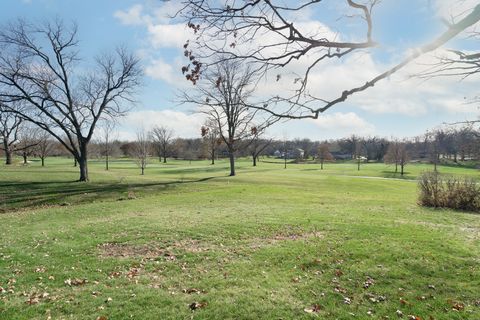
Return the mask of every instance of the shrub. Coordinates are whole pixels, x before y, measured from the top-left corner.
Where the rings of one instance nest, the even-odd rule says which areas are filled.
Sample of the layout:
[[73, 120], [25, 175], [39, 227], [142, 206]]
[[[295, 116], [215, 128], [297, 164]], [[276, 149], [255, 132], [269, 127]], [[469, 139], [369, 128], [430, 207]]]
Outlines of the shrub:
[[420, 191], [419, 200], [420, 205], [429, 207], [446, 208], [461, 210], [480, 212], [480, 188], [476, 181], [470, 178], [461, 178], [450, 176], [442, 176], [435, 172], [426, 172], [421, 175], [419, 179], [419, 187]]

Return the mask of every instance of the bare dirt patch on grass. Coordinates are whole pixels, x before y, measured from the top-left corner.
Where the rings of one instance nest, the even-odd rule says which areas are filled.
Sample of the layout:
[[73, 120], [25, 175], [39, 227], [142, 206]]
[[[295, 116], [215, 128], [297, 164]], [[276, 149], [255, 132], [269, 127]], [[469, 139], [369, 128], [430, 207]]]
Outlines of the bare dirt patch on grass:
[[[166, 244], [153, 243], [145, 244], [138, 244], [116, 243], [116, 242], [100, 244], [98, 247], [99, 255], [104, 258], [132, 258], [155, 259], [162, 257], [174, 259], [175, 255], [181, 253], [190, 253], [197, 254], [215, 251], [221, 251], [231, 253], [231, 247], [199, 240], [186, 238]], [[255, 237], [245, 239], [245, 242], [241, 241], [245, 248], [256, 249], [288, 242], [302, 241], [323, 238], [323, 233], [316, 232], [307, 232], [303, 233], [299, 232], [280, 232], [268, 237]]]
[[123, 258], [137, 258], [154, 259], [160, 257], [174, 257], [174, 252], [181, 251], [191, 253], [198, 253], [207, 252], [215, 249], [216, 246], [199, 240], [189, 239], [181, 239], [183, 240], [176, 241], [172, 244], [168, 245], [161, 245], [157, 243], [141, 244], [113, 243], [105, 243], [98, 246], [100, 252], [100, 256], [106, 258], [110, 257]]
[[250, 248], [255, 249], [261, 248], [267, 246], [275, 245], [279, 243], [285, 242], [296, 241], [305, 241], [315, 239], [323, 238], [323, 234], [317, 231], [312, 232], [298, 233], [278, 233], [270, 237], [254, 238], [250, 240]]
[[100, 252], [100, 256], [106, 258], [110, 257], [123, 258], [136, 258], [138, 257], [152, 259], [165, 255], [168, 251], [164, 248], [160, 248], [160, 247], [149, 244], [141, 245], [136, 245], [121, 243], [105, 243], [98, 246]]

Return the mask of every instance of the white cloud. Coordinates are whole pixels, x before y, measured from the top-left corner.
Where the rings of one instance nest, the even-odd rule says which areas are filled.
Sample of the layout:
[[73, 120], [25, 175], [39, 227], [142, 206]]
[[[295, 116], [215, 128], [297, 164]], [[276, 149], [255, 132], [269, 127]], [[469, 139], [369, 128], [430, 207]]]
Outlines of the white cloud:
[[[410, 75], [426, 68], [424, 64], [432, 63], [433, 55], [423, 57], [403, 70], [380, 82], [372, 88], [349, 97], [345, 105], [356, 107], [362, 117], [353, 112], [343, 113], [337, 112], [338, 106], [333, 107], [329, 112], [336, 112], [323, 115], [317, 120], [310, 120], [309, 125], [328, 131], [338, 131], [345, 135], [353, 133], [360, 134], [372, 134], [376, 127], [363, 119], [377, 114], [406, 115], [413, 117], [424, 117], [437, 111], [447, 114], [472, 113], [478, 112], [473, 105], [466, 105], [463, 98], [478, 95], [476, 85], [478, 78], [467, 79], [461, 83], [454, 77], [432, 79], [424, 82], [417, 79], [410, 79]], [[142, 56], [148, 62], [145, 71], [146, 75], [154, 79], [162, 80], [177, 88], [186, 83], [181, 75], [180, 69], [185, 60], [182, 56], [182, 46], [192, 35], [191, 31], [183, 25], [167, 18], [178, 10], [178, 2], [170, 1], [151, 7], [148, 1], [143, 5], [135, 5], [125, 11], [116, 11], [115, 16], [123, 23], [129, 25], [142, 25], [145, 29], [148, 44], [142, 49]], [[331, 100], [339, 97], [344, 90], [360, 86], [392, 66], [376, 60], [370, 52], [362, 52], [345, 56], [341, 59], [325, 60], [312, 70], [309, 79], [309, 90], [314, 96]], [[261, 97], [292, 93], [295, 88], [294, 79], [300, 76], [324, 51], [317, 51], [298, 60], [294, 60], [284, 68], [275, 70], [261, 83], [257, 94]], [[173, 111], [143, 111], [131, 114], [128, 118], [130, 122], [141, 122], [141, 116], [149, 123], [155, 118], [169, 119], [180, 130], [185, 130], [187, 136], [198, 136], [196, 129], [189, 133], [181, 126], [182, 120], [190, 127], [198, 127], [202, 124], [195, 116]], [[432, 7], [437, 11], [437, 15], [448, 18], [454, 15], [457, 19], [469, 9], [471, 10], [478, 0], [432, 0]], [[332, 40], [339, 35], [320, 22], [312, 19], [312, 11], [297, 20], [295, 26], [307, 35], [323, 36]], [[243, 49], [247, 51], [260, 44], [266, 45], [278, 42], [277, 38], [260, 34], [253, 45]], [[161, 58], [165, 48], [178, 48], [178, 55], [176, 60]], [[391, 60], [394, 64], [404, 57], [400, 55]], [[281, 80], [276, 82], [276, 74], [281, 73]], [[270, 48], [268, 53], [276, 53], [278, 49]], [[322, 102], [316, 102], [318, 107], [322, 106]], [[217, 43], [208, 43], [213, 47]]]
[[[139, 4], [134, 5], [126, 10], [119, 10], [114, 13], [114, 17], [118, 19], [124, 25], [142, 26], [146, 27], [149, 37], [149, 44], [155, 48], [177, 48], [181, 49], [190, 35], [188, 28], [182, 23], [176, 24], [172, 23], [169, 17], [175, 13], [179, 8], [178, 4], [171, 4], [167, 1], [165, 4], [159, 7], [151, 8], [146, 8]], [[145, 13], [146, 11], [150, 13]]]
[[180, 1], [167, 1], [162, 3], [162, 5], [153, 9], [153, 15], [158, 23], [167, 24], [171, 21], [171, 17], [175, 15], [178, 11], [184, 7]]
[[149, 20], [147, 16], [142, 15], [143, 7], [142, 5], [138, 4], [136, 4], [129, 9], [125, 11], [119, 10], [114, 13], [114, 17], [115, 17], [120, 20], [121, 23], [125, 25], [142, 25], [148, 22], [148, 20]]
[[333, 131], [341, 133], [345, 135], [353, 134], [364, 135], [369, 135], [375, 133], [375, 126], [360, 117], [354, 112], [350, 112], [346, 113], [337, 112], [335, 113], [320, 115], [318, 119], [312, 120], [308, 120], [319, 128], [326, 131]]
[[174, 71], [172, 66], [161, 59], [154, 59], [151, 64], [145, 68], [145, 74], [151, 78], [166, 81], [167, 83], [174, 84], [175, 82], [175, 78]]
[[195, 138], [200, 136], [200, 129], [204, 121], [204, 115], [196, 113], [187, 113], [179, 111], [169, 110], [143, 110], [139, 111], [131, 112], [121, 120], [121, 129], [119, 135], [121, 139], [131, 140], [135, 139], [135, 131], [130, 131], [126, 129], [136, 130], [142, 128], [149, 130], [156, 126], [165, 126], [173, 130], [176, 137]]
[[166, 47], [182, 49], [182, 47], [189, 38], [191, 34], [184, 24], [149, 24], [147, 28], [149, 33], [149, 37], [151, 45], [155, 48], [162, 48]]
[[455, 22], [456, 21], [471, 12], [474, 7], [479, 4], [477, 0], [435, 0], [434, 3], [437, 15], [451, 22], [452, 18]]
[[478, 114], [479, 109], [477, 104], [470, 103], [470, 100], [464, 99], [444, 98], [446, 99], [442, 99], [434, 100], [431, 102], [451, 114]]

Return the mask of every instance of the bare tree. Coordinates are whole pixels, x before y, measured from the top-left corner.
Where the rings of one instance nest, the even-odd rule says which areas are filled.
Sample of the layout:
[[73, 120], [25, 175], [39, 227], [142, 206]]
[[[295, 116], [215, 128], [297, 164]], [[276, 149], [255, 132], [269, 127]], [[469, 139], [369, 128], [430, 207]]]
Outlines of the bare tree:
[[250, 145], [250, 153], [252, 157], [253, 164], [254, 168], [256, 166], [260, 156], [270, 145], [272, 143], [273, 139], [271, 139], [261, 138], [265, 131], [259, 132], [256, 127], [252, 127], [251, 131], [252, 133], [252, 137]]
[[265, 131], [264, 130], [260, 131], [259, 131], [255, 125], [251, 129], [251, 141], [249, 142], [250, 146], [250, 153], [252, 157], [253, 164], [254, 168], [257, 164], [257, 161], [262, 152], [270, 145], [273, 140], [274, 139], [266, 139], [262, 138], [262, 134], [263, 135]]
[[[2, 27], [0, 34], [0, 101], [6, 103], [8, 111], [18, 115], [48, 132], [68, 150], [79, 164], [80, 172], [80, 181], [88, 181], [87, 148], [98, 122], [101, 118], [122, 116], [126, 111], [126, 104], [131, 103], [134, 92], [139, 85], [141, 73], [138, 59], [121, 47], [112, 54], [102, 55], [95, 59], [95, 68], [89, 72], [80, 72], [79, 46], [76, 25], [68, 26], [59, 20], [39, 25], [34, 25], [21, 20]], [[14, 106], [11, 102], [18, 102]]]
[[252, 97], [257, 79], [257, 74], [248, 67], [244, 67], [238, 63], [230, 61], [224, 61], [218, 64], [206, 74], [204, 74], [206, 83], [196, 85], [196, 95], [190, 95], [185, 91], [181, 100], [185, 103], [192, 103], [200, 106], [200, 112], [206, 114], [208, 119], [215, 122], [221, 138], [227, 147], [230, 163], [230, 176], [235, 176], [235, 154], [239, 147], [241, 141], [249, 138], [251, 134], [251, 125], [255, 120], [258, 130], [263, 130], [273, 122], [269, 118], [261, 120], [259, 116], [261, 115], [259, 110], [252, 108], [248, 101]]
[[20, 153], [23, 159], [23, 164], [26, 165], [28, 164], [28, 157], [32, 156], [35, 152], [39, 142], [39, 135], [41, 129], [34, 127], [30, 124], [24, 124], [21, 128], [19, 138], [19, 142], [15, 147], [16, 151]]
[[401, 169], [401, 175], [404, 176], [404, 168], [410, 158], [407, 148], [407, 144], [398, 140], [393, 140], [389, 145], [387, 151], [384, 158], [385, 163], [395, 164], [395, 173], [399, 172], [398, 171], [398, 165]]
[[398, 171], [398, 167], [400, 159], [400, 142], [397, 140], [393, 140], [389, 145], [386, 153], [384, 159], [385, 163], [390, 164], [394, 164], [395, 166], [395, 173], [399, 172]]
[[[364, 139], [360, 138], [357, 137], [355, 141], [355, 146], [354, 153], [357, 164], [357, 171], [361, 171], [360, 170], [361, 163], [367, 160], [366, 155], [364, 141]], [[356, 136], [352, 136], [352, 138], [354, 137]]]
[[401, 176], [405, 175], [404, 174], [404, 168], [407, 164], [410, 159], [410, 156], [408, 152], [406, 143], [404, 142], [403, 141], [400, 145], [399, 156], [399, 163], [401, 170]]
[[321, 165], [321, 170], [323, 170], [325, 160], [326, 161], [330, 161], [334, 159], [329, 149], [329, 144], [325, 142], [325, 143], [320, 144], [320, 145], [318, 148], [317, 155], [317, 159], [320, 161]]
[[113, 136], [116, 124], [116, 122], [111, 119], [107, 119], [102, 122], [101, 130], [102, 142], [103, 150], [102, 150], [105, 157], [105, 170], [109, 171], [109, 158], [111, 154], [112, 150], [112, 144]]
[[[326, 30], [312, 30], [293, 20], [305, 12], [325, 9], [326, 1], [316, 0], [284, 1], [274, 1], [254, 0], [250, 1], [180, 0], [183, 6], [179, 13], [195, 33], [196, 41], [185, 43], [185, 56], [189, 58], [189, 65], [182, 69], [189, 81], [196, 83], [205, 67], [213, 63], [210, 58], [213, 53], [220, 54], [226, 60], [249, 63], [266, 77], [274, 78], [278, 81], [281, 77], [280, 70], [288, 66], [294, 66], [297, 75], [292, 82], [293, 91], [279, 93], [259, 105], [254, 106], [280, 117], [295, 118], [318, 118], [319, 114], [344, 101], [354, 94], [364, 91], [403, 68], [417, 58], [440, 47], [480, 20], [480, 3], [458, 21], [453, 21], [447, 25], [447, 29], [433, 40], [420, 47], [410, 51], [402, 60], [392, 67], [360, 85], [343, 91], [336, 98], [330, 99], [315, 96], [309, 83], [309, 75], [326, 60], [343, 58], [359, 51], [375, 47], [377, 43], [373, 38], [374, 25], [373, 12], [380, 0], [359, 1], [349, 0], [337, 1], [342, 15], [356, 18], [358, 34], [354, 35], [348, 34], [330, 33]], [[344, 41], [338, 39], [349, 39]]]
[[339, 141], [340, 147], [343, 151], [351, 155], [351, 159], [356, 159], [357, 157], [356, 152], [359, 148], [359, 144], [361, 140], [361, 138], [360, 137], [353, 134], [349, 137]]
[[22, 118], [15, 114], [4, 112], [0, 107], [0, 137], [2, 141], [0, 148], [4, 151], [6, 159], [5, 160], [6, 165], [11, 165], [13, 155], [16, 149], [15, 148], [19, 141], [19, 137], [20, 129], [22, 122]]
[[434, 172], [438, 172], [438, 164], [440, 163], [440, 159], [442, 155], [443, 147], [444, 146], [443, 141], [446, 135], [443, 129], [439, 128], [425, 133], [426, 150], [428, 159], [434, 166]]
[[289, 143], [287, 135], [287, 133], [284, 133], [283, 138], [283, 154], [284, 165], [284, 169], [287, 169], [287, 165], [288, 151]]
[[55, 143], [51, 140], [51, 136], [47, 131], [43, 131], [39, 133], [38, 138], [38, 142], [36, 150], [37, 150], [38, 155], [40, 158], [42, 167], [46, 166], [45, 165], [45, 160], [47, 156], [51, 155], [55, 147]]
[[141, 170], [141, 175], [144, 175], [147, 166], [151, 148], [151, 144], [148, 133], [142, 128], [137, 132], [136, 136], [136, 140], [132, 150], [133, 154], [132, 155], [135, 159], [137, 164]]
[[163, 156], [163, 163], [167, 163], [167, 158], [173, 139], [174, 131], [164, 126], [157, 126], [152, 129], [150, 134], [152, 139], [153, 144], [159, 158], [159, 161], [162, 161]]
[[214, 165], [215, 163], [216, 151], [218, 147], [222, 142], [216, 122], [211, 120], [207, 120], [201, 128], [201, 135], [209, 151], [210, 156], [211, 160], [211, 164]]

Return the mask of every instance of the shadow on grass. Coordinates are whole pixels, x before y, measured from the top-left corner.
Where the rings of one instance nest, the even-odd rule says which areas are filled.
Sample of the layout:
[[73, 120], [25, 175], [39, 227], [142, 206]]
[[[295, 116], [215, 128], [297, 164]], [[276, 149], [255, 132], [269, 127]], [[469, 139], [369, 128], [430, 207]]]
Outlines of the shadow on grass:
[[98, 201], [114, 200], [115, 201], [128, 199], [130, 192], [142, 194], [147, 194], [160, 191], [167, 191], [174, 188], [179, 185], [186, 184], [204, 182], [213, 179], [217, 177], [206, 177], [201, 179], [187, 180], [183, 179], [179, 180], [163, 182], [127, 183], [122, 182], [114, 183], [84, 183], [72, 181], [25, 182], [7, 181], [2, 181], [0, 188], [0, 212], [7, 212], [22, 208], [30, 208], [53, 205], [64, 205], [88, 203]]

